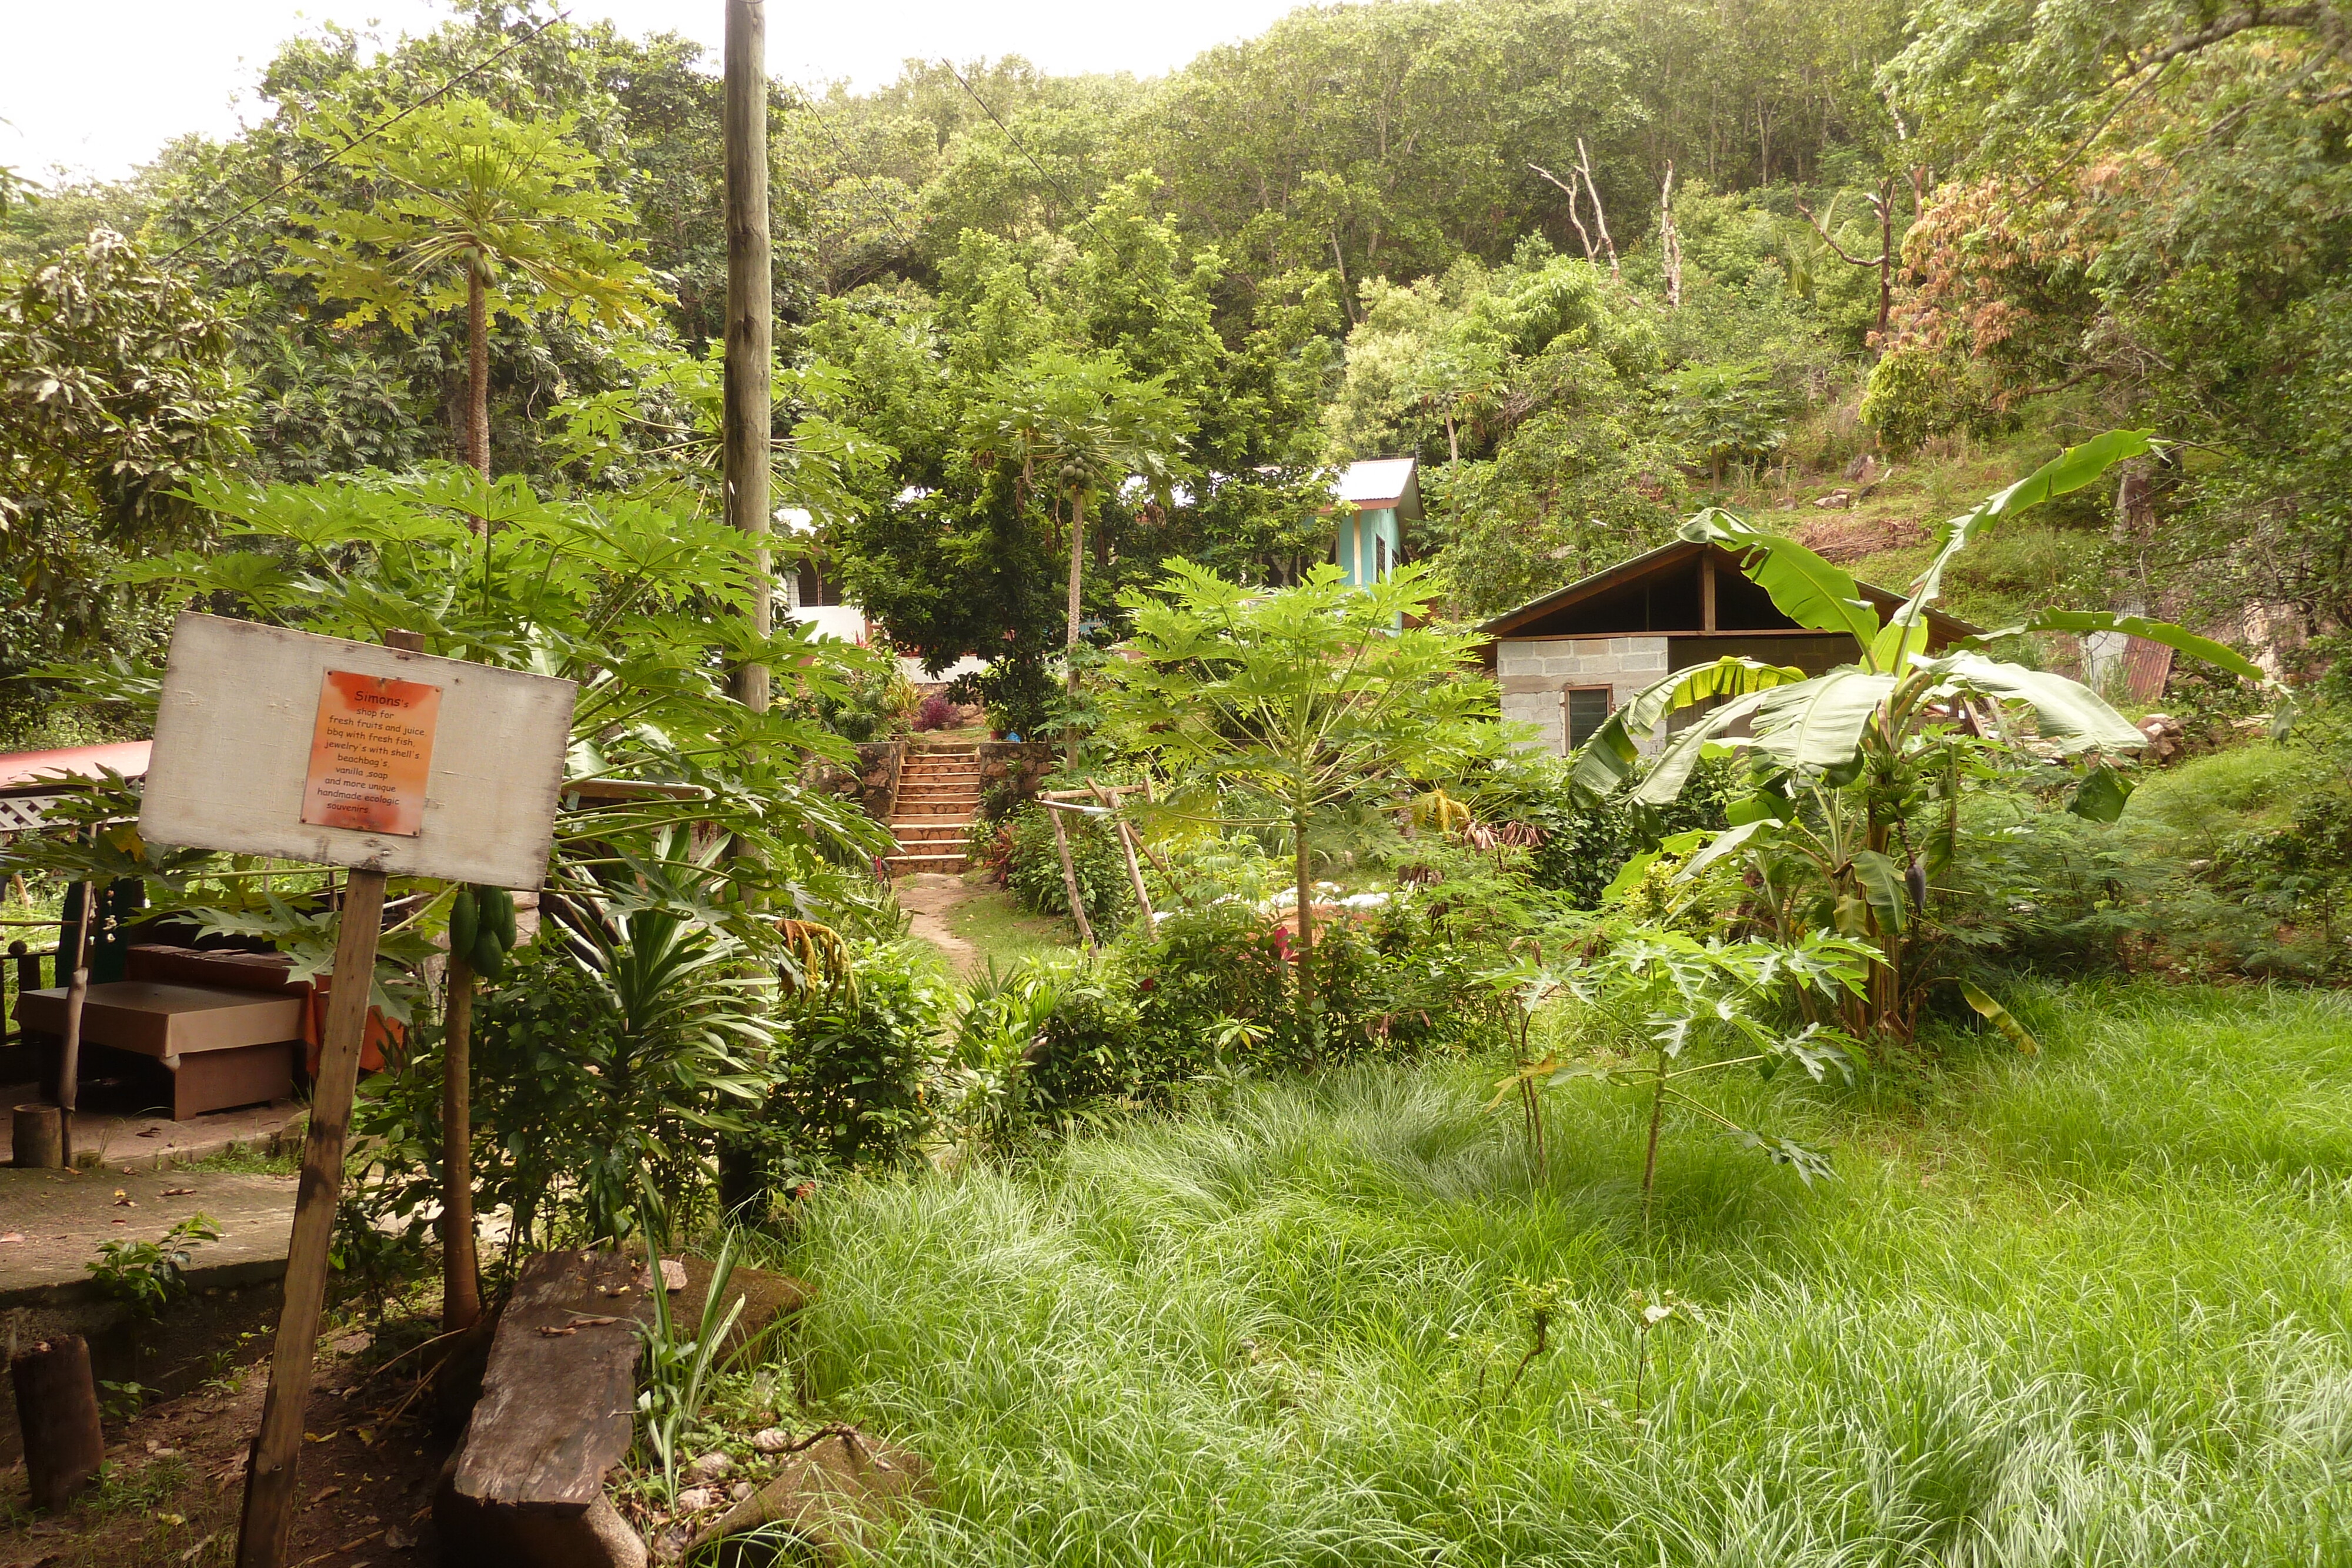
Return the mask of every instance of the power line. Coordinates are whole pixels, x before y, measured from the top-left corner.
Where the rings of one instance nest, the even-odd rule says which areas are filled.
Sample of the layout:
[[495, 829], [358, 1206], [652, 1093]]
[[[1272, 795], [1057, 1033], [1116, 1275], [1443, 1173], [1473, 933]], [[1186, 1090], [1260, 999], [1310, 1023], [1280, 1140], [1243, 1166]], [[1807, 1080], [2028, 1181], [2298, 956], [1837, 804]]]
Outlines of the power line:
[[505, 47], [401, 109], [398, 112], [371, 127], [312, 163], [303, 167], [268, 191], [158, 258], [159, 264], [167, 263], [235, 223], [266, 203], [285, 193], [363, 143], [486, 70], [559, 23], [568, 20], [569, 11], [559, 11]]
[[1083, 226], [1091, 227], [1092, 216], [1091, 212], [1083, 212], [1075, 197], [1066, 187], [1040, 162], [1021, 140], [976, 91], [949, 58], [942, 57], [940, 63], [948, 68], [965, 91], [1045, 180], [1059, 193]]

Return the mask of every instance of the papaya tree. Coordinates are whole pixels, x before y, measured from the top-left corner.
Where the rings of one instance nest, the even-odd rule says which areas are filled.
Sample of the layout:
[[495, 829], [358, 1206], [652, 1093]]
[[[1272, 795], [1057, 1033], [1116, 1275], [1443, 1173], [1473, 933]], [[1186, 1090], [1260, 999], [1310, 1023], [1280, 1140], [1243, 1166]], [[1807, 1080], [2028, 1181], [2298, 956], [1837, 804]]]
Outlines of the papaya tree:
[[[2262, 684], [2268, 678], [2242, 653], [2173, 624], [2101, 612], [2059, 612], [1931, 653], [1927, 614], [1952, 561], [1989, 529], [2048, 498], [2091, 485], [2115, 465], [2155, 448], [2147, 433], [2118, 430], [2076, 446], [1941, 526], [1931, 559], [1909, 586], [1909, 597], [1883, 622], [1849, 575], [1802, 546], [1711, 507], [1684, 524], [1682, 538], [1730, 549], [1780, 611], [1805, 627], [1852, 636], [1860, 657], [1819, 675], [1737, 656], [1675, 673], [1643, 690], [1594, 733], [1573, 775], [1581, 789], [1654, 805], [1676, 799], [1706, 748], [1728, 741], [1748, 748], [1756, 790], [1731, 807], [1731, 826], [1684, 868], [1694, 876], [1727, 856], [1744, 856], [1760, 892], [1754, 909], [1785, 938], [1820, 925], [1872, 942], [1882, 956], [1848, 1021], [1856, 1033], [1907, 1039], [1916, 1011], [1918, 977], [1906, 975], [1906, 933], [1924, 909], [1927, 887], [1956, 852], [1960, 800], [1984, 770], [1970, 765], [1972, 752], [2030, 753], [2077, 770], [2071, 810], [2102, 821], [2120, 814], [2132, 785], [2126, 765], [2146, 737], [2098, 694], [2074, 679], [1990, 656], [1986, 646], [2027, 631], [2119, 632], [2160, 643]], [[2031, 1038], [1990, 996], [1964, 986], [1970, 1006], [2026, 1047]], [[1712, 702], [1647, 761], [1642, 747], [1672, 713]]]
[[1308, 835], [1319, 818], [1350, 802], [1392, 799], [1416, 784], [1451, 781], [1465, 770], [1493, 717], [1494, 687], [1470, 676], [1473, 634], [1417, 623], [1426, 612], [1428, 569], [1408, 564], [1376, 584], [1348, 585], [1337, 565], [1316, 566], [1297, 586], [1270, 592], [1245, 587], [1178, 558], [1154, 592], [1125, 595], [1137, 629], [1111, 666], [1105, 709], [1123, 745], [1165, 769], [1176, 790], [1172, 809], [1233, 825], [1263, 827], [1287, 834], [1293, 850], [1297, 921], [1296, 1008], [1299, 1037], [1309, 1057], [1319, 1054], [1320, 1015], [1317, 994]]
[[484, 476], [490, 474], [488, 341], [494, 316], [520, 319], [559, 311], [583, 324], [625, 328], [646, 322], [662, 297], [631, 242], [614, 237], [635, 223], [629, 204], [600, 183], [601, 160], [568, 140], [573, 119], [511, 120], [478, 100], [460, 99], [425, 106], [362, 137], [359, 126], [322, 120], [316, 129], [347, 144], [336, 160], [368, 188], [371, 198], [357, 206], [327, 202], [292, 220], [308, 235], [286, 239], [288, 273], [312, 277], [322, 298], [350, 305], [339, 326], [382, 319], [404, 331], [425, 316], [463, 306], [467, 320], [466, 459]]

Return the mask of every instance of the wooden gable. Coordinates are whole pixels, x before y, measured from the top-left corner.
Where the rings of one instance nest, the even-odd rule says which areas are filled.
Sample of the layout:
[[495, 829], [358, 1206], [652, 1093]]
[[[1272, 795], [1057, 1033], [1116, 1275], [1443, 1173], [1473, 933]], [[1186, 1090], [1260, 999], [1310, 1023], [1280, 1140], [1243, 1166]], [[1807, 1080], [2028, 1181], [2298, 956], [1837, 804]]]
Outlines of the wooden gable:
[[[1489, 640], [1642, 636], [1733, 639], [1823, 638], [1820, 630], [1801, 627], [1774, 606], [1767, 591], [1741, 573], [1738, 554], [1716, 545], [1677, 540], [1495, 617], [1478, 628]], [[1931, 610], [1927, 613], [1930, 647], [1940, 647], [1977, 632], [1970, 624]], [[1885, 619], [1904, 602], [1904, 595], [1858, 581], [1856, 590]]]

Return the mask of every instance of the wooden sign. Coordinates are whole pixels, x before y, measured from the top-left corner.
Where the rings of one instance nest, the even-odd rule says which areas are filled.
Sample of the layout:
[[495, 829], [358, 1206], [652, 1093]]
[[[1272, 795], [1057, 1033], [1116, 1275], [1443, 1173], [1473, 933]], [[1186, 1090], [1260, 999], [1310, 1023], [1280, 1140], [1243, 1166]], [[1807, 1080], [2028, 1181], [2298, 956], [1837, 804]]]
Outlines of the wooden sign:
[[544, 875], [577, 685], [570, 681], [192, 612], [178, 617], [173, 632], [140, 820], [144, 835], [163, 843], [522, 889], [537, 888]]

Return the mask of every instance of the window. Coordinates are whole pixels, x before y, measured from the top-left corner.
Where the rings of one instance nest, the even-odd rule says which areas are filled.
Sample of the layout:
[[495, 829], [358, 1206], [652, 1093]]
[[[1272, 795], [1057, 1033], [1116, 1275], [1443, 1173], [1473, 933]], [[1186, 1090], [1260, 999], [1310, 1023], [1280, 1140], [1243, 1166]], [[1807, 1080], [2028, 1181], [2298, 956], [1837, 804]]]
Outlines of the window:
[[1568, 687], [1563, 693], [1566, 741], [1565, 750], [1572, 751], [1582, 745], [1605, 723], [1612, 709], [1613, 687], [1604, 686]]
[[826, 579], [814, 559], [804, 558], [798, 565], [796, 572], [798, 593], [797, 607], [809, 609], [839, 605], [842, 601], [839, 585]]
[[1388, 542], [1384, 537], [1377, 537], [1376, 541], [1376, 562], [1374, 581], [1384, 581], [1390, 571]]

